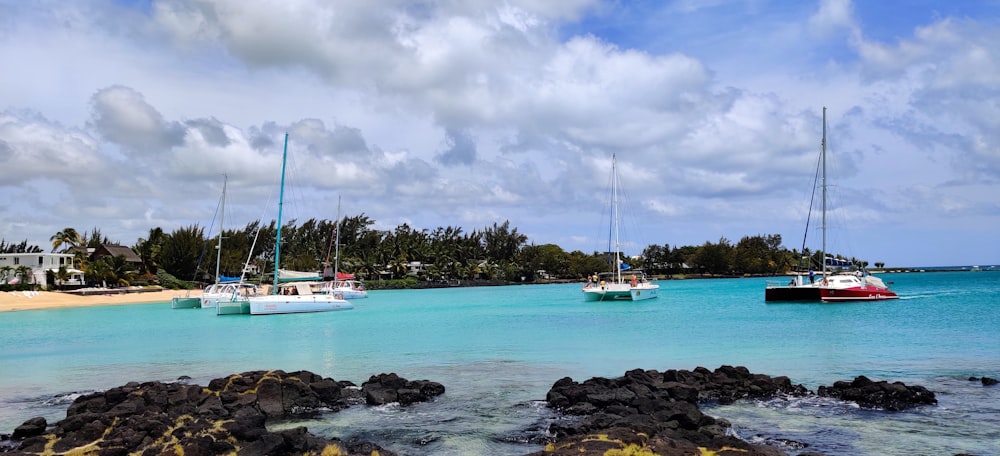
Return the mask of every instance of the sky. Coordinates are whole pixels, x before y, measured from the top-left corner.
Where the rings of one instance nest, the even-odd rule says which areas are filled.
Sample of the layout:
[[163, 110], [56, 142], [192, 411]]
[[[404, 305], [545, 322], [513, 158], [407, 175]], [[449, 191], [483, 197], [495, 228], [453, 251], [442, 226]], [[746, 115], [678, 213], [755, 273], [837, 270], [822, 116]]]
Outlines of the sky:
[[621, 175], [622, 249], [634, 255], [650, 244], [682, 246], [780, 233], [786, 247], [819, 249], [822, 236], [815, 218], [806, 229], [827, 109], [827, 250], [896, 267], [1000, 264], [1000, 46], [1000, 1], [699, 0], [649, 1], [411, 0], [124, 0], [38, 1], [0, 0], [0, 236], [9, 243], [25, 240], [49, 250], [51, 236], [67, 226], [88, 233], [95, 227], [112, 240], [131, 246], [151, 230], [212, 225], [226, 181], [225, 228], [276, 218], [284, 135], [289, 135], [283, 220], [327, 219], [364, 214], [375, 221], [374, 229], [461, 227], [466, 233], [507, 221], [534, 244], [551, 244], [588, 253], [606, 250], [612, 156]]

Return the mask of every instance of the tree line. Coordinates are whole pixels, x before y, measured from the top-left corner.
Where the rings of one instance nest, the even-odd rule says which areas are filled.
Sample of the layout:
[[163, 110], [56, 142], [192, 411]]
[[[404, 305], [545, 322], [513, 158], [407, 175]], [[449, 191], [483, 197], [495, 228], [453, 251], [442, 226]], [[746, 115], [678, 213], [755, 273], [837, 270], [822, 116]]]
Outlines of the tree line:
[[[439, 281], [464, 280], [495, 280], [511, 282], [528, 282], [543, 279], [581, 280], [593, 273], [610, 270], [614, 252], [566, 251], [556, 244], [534, 244], [507, 221], [467, 232], [461, 227], [439, 227], [433, 230], [414, 228], [404, 223], [391, 230], [373, 230], [375, 221], [362, 214], [343, 218], [338, 228], [336, 221], [311, 219], [301, 223], [291, 220], [282, 226], [281, 268], [291, 270], [317, 272], [336, 261], [340, 271], [355, 274], [368, 281], [379, 279], [401, 279], [416, 275], [418, 280]], [[90, 262], [85, 253], [87, 248], [113, 243], [96, 228], [82, 235], [72, 228], [67, 228], [50, 237], [53, 250], [78, 252], [75, 263], [90, 281], [121, 285], [155, 283], [173, 288], [214, 281], [216, 266], [220, 275], [258, 279], [273, 271], [277, 228], [275, 221], [265, 225], [256, 220], [239, 229], [222, 230], [222, 250], [216, 251], [218, 235], [206, 233], [205, 227], [196, 224], [166, 232], [157, 226], [131, 246], [141, 260], [138, 265], [127, 263], [123, 257], [106, 257]], [[736, 275], [775, 275], [798, 269], [821, 268], [824, 252], [806, 250], [801, 252], [783, 247], [780, 234], [745, 236], [735, 244], [725, 238], [695, 246], [649, 245], [641, 251], [620, 251], [618, 256], [631, 267], [644, 269], [648, 274], [661, 277], [679, 274]], [[36, 246], [0, 243], [0, 250], [42, 251]], [[851, 263], [866, 267], [868, 262], [850, 258]], [[334, 243], [338, 237], [340, 246], [338, 260]], [[53, 280], [58, 283], [61, 270]]]

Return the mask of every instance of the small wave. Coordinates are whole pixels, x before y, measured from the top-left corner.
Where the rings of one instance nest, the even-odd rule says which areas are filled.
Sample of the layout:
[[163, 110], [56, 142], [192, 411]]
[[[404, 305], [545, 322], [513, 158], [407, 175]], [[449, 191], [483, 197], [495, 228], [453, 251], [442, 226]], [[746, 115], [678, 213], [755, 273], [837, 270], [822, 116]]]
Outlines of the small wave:
[[73, 392], [57, 394], [56, 395], [43, 398], [39, 398], [38, 402], [44, 406], [50, 406], [54, 407], [70, 405], [78, 398], [95, 392], [97, 391], [87, 391], [83, 392]]
[[789, 410], [806, 409], [829, 408], [845, 407], [855, 409], [860, 408], [856, 403], [833, 398], [814, 395], [808, 396], [783, 396], [762, 400], [755, 401], [757, 407], [779, 410]]

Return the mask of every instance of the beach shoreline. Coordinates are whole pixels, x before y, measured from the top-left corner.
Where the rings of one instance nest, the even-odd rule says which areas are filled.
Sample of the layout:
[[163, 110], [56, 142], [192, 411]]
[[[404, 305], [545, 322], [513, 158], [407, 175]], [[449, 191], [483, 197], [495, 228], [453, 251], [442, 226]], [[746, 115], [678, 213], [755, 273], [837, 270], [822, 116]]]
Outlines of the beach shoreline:
[[142, 304], [164, 302], [169, 302], [175, 297], [199, 297], [203, 290], [167, 290], [149, 291], [131, 290], [124, 292], [117, 289], [106, 289], [87, 294], [43, 291], [37, 292], [0, 292], [0, 313], [4, 312], [96, 306]]

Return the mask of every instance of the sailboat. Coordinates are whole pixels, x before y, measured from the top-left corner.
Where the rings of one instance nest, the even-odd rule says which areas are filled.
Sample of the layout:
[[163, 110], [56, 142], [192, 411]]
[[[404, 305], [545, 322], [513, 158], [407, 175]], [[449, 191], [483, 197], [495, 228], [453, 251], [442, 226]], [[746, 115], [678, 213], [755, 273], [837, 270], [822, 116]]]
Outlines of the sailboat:
[[[231, 290], [225, 297], [221, 293], [221, 287], [223, 282], [220, 275], [220, 264], [224, 222], [224, 215], [227, 185], [228, 177], [224, 175], [224, 182], [219, 207], [219, 227], [218, 239], [216, 248], [217, 252], [215, 279], [213, 284], [205, 288], [200, 296], [192, 297], [188, 295], [183, 297], [176, 297], [172, 298], [172, 308], [176, 309], [197, 308], [205, 308], [214, 307], [219, 299], [233, 295]], [[199, 265], [198, 269], [200, 268], [201, 258], [199, 258]], [[233, 282], [233, 280], [227, 280], [224, 282]], [[201, 256], [204, 257], [204, 250]]]
[[295, 283], [280, 287], [279, 280], [279, 275], [282, 217], [286, 162], [287, 158], [288, 134], [286, 133], [284, 139], [284, 143], [278, 208], [277, 229], [275, 244], [274, 277], [270, 294], [249, 297], [250, 315], [257, 315], [321, 312], [353, 309], [353, 305], [341, 297], [330, 292], [321, 291], [317, 293], [306, 283]]
[[803, 273], [796, 273], [788, 284], [768, 283], [765, 289], [765, 301], [816, 301], [829, 302], [885, 300], [898, 298], [897, 294], [890, 290], [880, 278], [871, 275], [863, 269], [854, 269], [849, 261], [836, 259], [827, 255], [826, 235], [827, 231], [827, 174], [826, 170], [827, 134], [826, 107], [824, 107], [820, 162], [821, 172], [821, 214], [822, 248], [823, 260], [820, 274], [818, 279], [810, 268], [807, 283]]
[[225, 204], [228, 176], [225, 176], [220, 207], [220, 228], [216, 248], [217, 253], [215, 275], [215, 282], [204, 289], [200, 299], [200, 307], [204, 309], [213, 309], [218, 307], [220, 302], [233, 302], [245, 300], [248, 296], [256, 295], [258, 291], [256, 285], [243, 282], [240, 277], [228, 277], [221, 275], [220, 269], [224, 224]]
[[582, 290], [586, 301], [603, 301], [626, 300], [636, 301], [657, 298], [659, 285], [650, 281], [642, 270], [634, 269], [625, 264], [621, 256], [619, 229], [619, 184], [620, 178], [617, 168], [615, 155], [612, 155], [612, 179], [611, 192], [612, 202], [611, 231], [612, 235], [609, 239], [609, 244], [613, 244], [613, 255], [611, 271], [600, 273], [590, 277]]
[[[328, 270], [324, 267], [324, 276], [329, 276], [331, 280], [328, 284], [334, 294], [338, 294], [346, 299], [360, 299], [368, 297], [368, 293], [361, 281], [356, 278], [354, 274], [343, 273], [339, 269], [340, 226], [341, 225], [340, 210], [340, 198], [338, 198], [338, 203], [337, 220], [335, 228], [335, 249], [333, 274], [328, 274]], [[328, 256], [325, 266], [329, 268], [329, 249]]]

